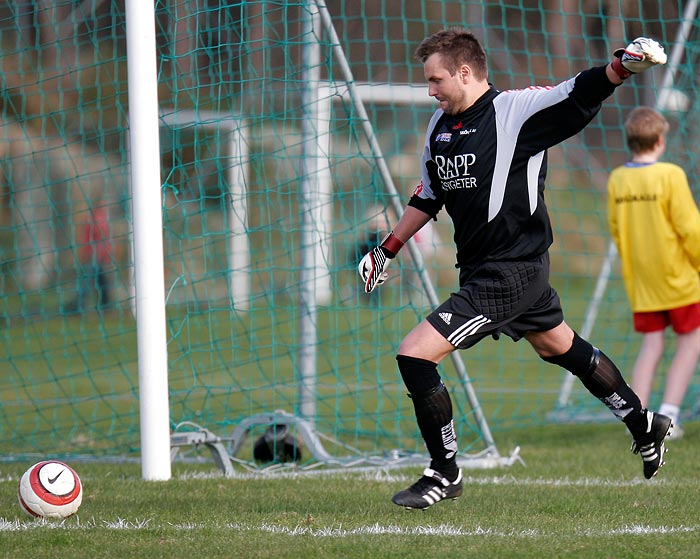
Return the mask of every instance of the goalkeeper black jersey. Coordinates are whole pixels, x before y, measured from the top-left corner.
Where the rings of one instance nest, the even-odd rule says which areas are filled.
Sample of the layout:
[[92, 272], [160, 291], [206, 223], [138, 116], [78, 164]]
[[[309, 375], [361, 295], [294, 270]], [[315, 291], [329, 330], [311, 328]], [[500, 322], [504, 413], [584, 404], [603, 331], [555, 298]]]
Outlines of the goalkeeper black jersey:
[[422, 179], [408, 204], [435, 217], [443, 207], [453, 220], [458, 268], [469, 268], [485, 261], [507, 261], [532, 259], [546, 252], [552, 242], [552, 231], [544, 197], [547, 163], [546, 150], [581, 131], [599, 111], [602, 101], [612, 94], [616, 86], [607, 79], [605, 66], [588, 69], [558, 85], [500, 92], [493, 87], [464, 112], [456, 115], [447, 115], [439, 108], [431, 118], [426, 135], [422, 158]]

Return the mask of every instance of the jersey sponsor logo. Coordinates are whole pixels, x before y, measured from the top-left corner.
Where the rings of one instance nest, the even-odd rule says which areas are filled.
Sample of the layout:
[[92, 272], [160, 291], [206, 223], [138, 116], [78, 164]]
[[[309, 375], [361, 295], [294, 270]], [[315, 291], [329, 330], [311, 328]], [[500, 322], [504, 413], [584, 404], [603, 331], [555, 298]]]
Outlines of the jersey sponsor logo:
[[436, 137], [436, 141], [439, 142], [450, 142], [451, 140], [452, 134], [450, 133], [439, 133]]
[[447, 325], [450, 325], [452, 316], [452, 313], [445, 312], [441, 312], [440, 311], [439, 316]]
[[417, 196], [418, 195], [420, 195], [424, 188], [423, 182], [421, 181], [415, 188], [413, 194]]
[[637, 202], [657, 202], [657, 195], [654, 193], [651, 194], [629, 194], [617, 197], [616, 196], [614, 200], [616, 204], [628, 203]]
[[460, 135], [468, 135], [476, 132], [476, 128], [472, 128], [468, 129], [460, 130]]
[[477, 188], [476, 177], [470, 175], [469, 170], [470, 166], [474, 165], [476, 161], [476, 156], [473, 152], [465, 154], [459, 154], [449, 157], [441, 156], [437, 156], [433, 159], [437, 165], [438, 175], [443, 190], [452, 190], [473, 188]]

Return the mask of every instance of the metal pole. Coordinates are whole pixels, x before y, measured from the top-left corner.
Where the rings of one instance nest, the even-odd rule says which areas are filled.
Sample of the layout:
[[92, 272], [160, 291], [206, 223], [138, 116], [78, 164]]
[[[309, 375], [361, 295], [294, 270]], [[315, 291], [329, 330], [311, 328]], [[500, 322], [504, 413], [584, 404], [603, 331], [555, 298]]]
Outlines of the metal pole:
[[[606, 291], [608, 283], [617, 254], [616, 248], [614, 242], [610, 241], [608, 245], [606, 256], [598, 275], [593, 295], [586, 313], [580, 334], [582, 338], [588, 339], [591, 335], [602, 299]], [[569, 403], [569, 399], [575, 378], [573, 374], [566, 372], [563, 381], [558, 400], [558, 407], [564, 407]]]
[[686, 6], [683, 17], [683, 21], [678, 30], [673, 48], [669, 57], [667, 67], [656, 104], [656, 109], [663, 108], [666, 104], [666, 100], [672, 89], [676, 73], [684, 52], [698, 7], [698, 0], [691, 0]]
[[[394, 211], [400, 216], [403, 212], [403, 206], [378, 142], [373, 130], [361, 96], [356, 93], [355, 82], [351, 69], [343, 51], [329, 12], [323, 0], [315, 0], [324, 26], [324, 30], [328, 33], [336, 59], [340, 65], [341, 73], [346, 83], [361, 123], [385, 186], [390, 195]], [[493, 437], [465, 366], [458, 351], [452, 351], [451, 359], [473, 411], [474, 415], [487, 447], [495, 455], [499, 455]], [[411, 239], [407, 246], [419, 272], [420, 277], [431, 305], [436, 306], [440, 303], [429, 275], [424, 265], [422, 255], [415, 242]]]
[[[686, 5], [683, 22], [679, 27], [664, 75], [660, 92], [654, 107], [659, 110], [664, 106], [667, 96], [672, 88], [673, 82], [688, 39], [693, 20], [697, 11], [699, 0], [692, 0]], [[591, 335], [613, 266], [617, 257], [617, 252], [612, 239], [609, 243], [606, 256], [599, 273], [593, 297], [588, 306], [581, 331], [581, 336], [586, 339]], [[558, 408], [563, 408], [569, 404], [574, 382], [574, 375], [565, 371], [557, 403]]]
[[229, 201], [227, 214], [228, 228], [228, 278], [229, 294], [234, 310], [248, 310], [250, 305], [250, 292], [251, 288], [250, 271], [250, 251], [248, 234], [247, 203], [247, 170], [249, 154], [245, 136], [241, 131], [241, 127], [244, 121], [240, 119], [229, 129], [230, 143], [230, 164], [228, 172]]

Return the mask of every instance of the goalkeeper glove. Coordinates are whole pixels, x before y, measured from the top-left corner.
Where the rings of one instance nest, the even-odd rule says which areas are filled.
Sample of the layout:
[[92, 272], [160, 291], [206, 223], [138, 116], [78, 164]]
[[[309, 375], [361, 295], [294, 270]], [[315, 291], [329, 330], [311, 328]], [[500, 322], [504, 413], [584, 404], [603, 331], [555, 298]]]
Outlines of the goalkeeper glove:
[[625, 79], [632, 74], [639, 73], [653, 66], [666, 64], [667, 56], [662, 46], [656, 41], [652, 39], [644, 37], [638, 37], [625, 48], [617, 49], [614, 53], [614, 58], [611, 64], [613, 70], [621, 79]]
[[362, 258], [358, 266], [358, 271], [364, 284], [364, 289], [365, 293], [371, 293], [375, 287], [384, 283], [388, 277], [386, 270], [389, 264], [390, 260], [394, 258], [404, 243], [400, 240], [391, 232], [382, 242], [381, 244], [373, 249]]

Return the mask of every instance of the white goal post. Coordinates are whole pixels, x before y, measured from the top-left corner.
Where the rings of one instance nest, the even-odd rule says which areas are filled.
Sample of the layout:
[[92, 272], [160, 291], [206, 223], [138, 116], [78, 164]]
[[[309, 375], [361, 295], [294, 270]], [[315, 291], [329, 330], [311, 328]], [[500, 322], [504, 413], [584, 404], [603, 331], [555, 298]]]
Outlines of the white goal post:
[[[237, 115], [214, 111], [185, 110], [177, 111], [172, 108], [160, 108], [158, 122], [160, 128], [166, 127], [172, 130], [177, 130], [191, 127], [206, 130], [223, 130], [227, 138], [226, 162], [224, 166], [227, 179], [226, 223], [227, 231], [226, 256], [227, 265], [226, 269], [227, 291], [232, 307], [236, 310], [245, 311], [249, 309], [251, 297], [250, 246], [248, 235], [248, 204], [247, 200], [249, 175], [249, 140], [246, 120]], [[130, 275], [128, 288], [131, 301], [135, 300], [134, 277]], [[130, 259], [133, 263], [133, 246]], [[160, 169], [160, 155], [157, 160]], [[129, 235], [133, 240], [133, 230]]]
[[227, 268], [226, 273], [230, 300], [235, 310], [249, 310], [251, 291], [250, 268], [250, 245], [248, 237], [248, 207], [247, 202], [249, 171], [249, 143], [246, 120], [238, 115], [213, 111], [160, 109], [160, 125], [174, 130], [190, 127], [195, 127], [207, 130], [224, 130], [228, 146], [225, 166], [228, 186], [226, 212], [228, 240], [227, 245]]

